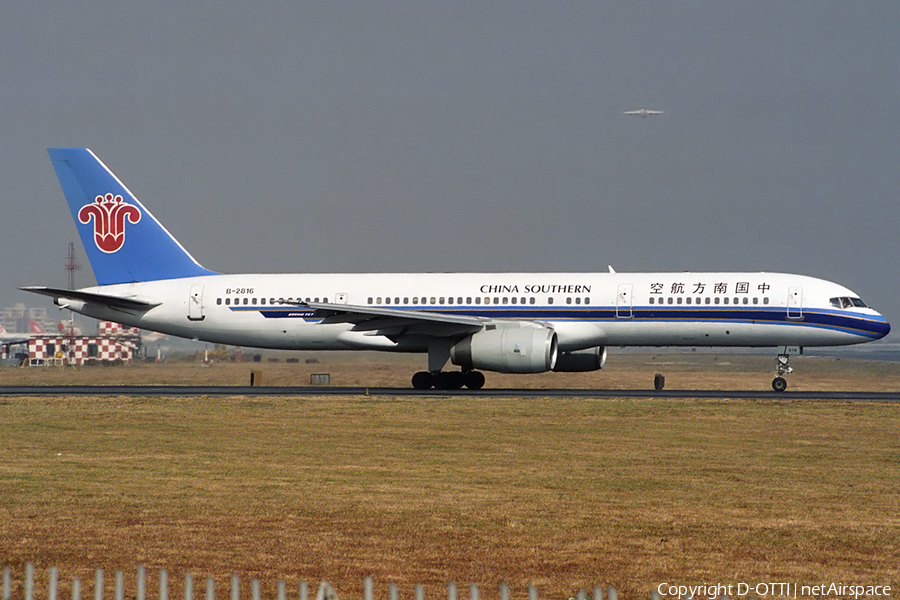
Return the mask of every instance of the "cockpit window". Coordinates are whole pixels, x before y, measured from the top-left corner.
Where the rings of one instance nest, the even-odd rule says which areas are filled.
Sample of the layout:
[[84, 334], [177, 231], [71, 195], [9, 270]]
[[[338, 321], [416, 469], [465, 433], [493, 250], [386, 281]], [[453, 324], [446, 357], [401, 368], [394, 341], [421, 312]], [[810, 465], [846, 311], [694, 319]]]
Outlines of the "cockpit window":
[[867, 308], [867, 306], [860, 298], [852, 297], [838, 297], [836, 298], [831, 298], [830, 303], [834, 308], [844, 309], [854, 307], [863, 308]]

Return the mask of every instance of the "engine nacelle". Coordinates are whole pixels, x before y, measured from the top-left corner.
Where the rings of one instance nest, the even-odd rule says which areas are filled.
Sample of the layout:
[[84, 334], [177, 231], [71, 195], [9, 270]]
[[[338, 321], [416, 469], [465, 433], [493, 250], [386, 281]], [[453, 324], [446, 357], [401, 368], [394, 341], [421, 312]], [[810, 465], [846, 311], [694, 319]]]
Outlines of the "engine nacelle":
[[584, 372], [602, 369], [605, 365], [607, 357], [607, 352], [606, 347], [600, 346], [576, 351], [559, 353], [556, 364], [553, 368], [553, 372]]
[[452, 363], [467, 369], [478, 369], [504, 373], [537, 373], [549, 371], [555, 366], [557, 358], [557, 335], [551, 328], [529, 327], [503, 327], [491, 330], [480, 331], [460, 341], [451, 348], [450, 356]]

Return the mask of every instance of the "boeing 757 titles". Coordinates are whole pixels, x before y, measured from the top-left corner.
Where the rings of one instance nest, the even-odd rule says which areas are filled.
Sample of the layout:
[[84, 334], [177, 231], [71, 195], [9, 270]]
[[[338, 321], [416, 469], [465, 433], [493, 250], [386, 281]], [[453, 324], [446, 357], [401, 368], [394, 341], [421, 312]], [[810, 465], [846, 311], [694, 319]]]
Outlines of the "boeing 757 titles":
[[176, 336], [230, 345], [287, 350], [372, 350], [427, 353], [427, 369], [412, 375], [412, 385], [419, 389], [480, 389], [486, 381], [482, 371], [521, 373], [592, 371], [604, 367], [608, 346], [685, 346], [780, 347], [773, 389], [785, 390], [789, 356], [808, 346], [848, 345], [880, 339], [890, 332], [890, 324], [845, 286], [808, 276], [766, 272], [641, 273], [506, 273], [220, 274], [202, 267], [88, 148], [50, 149], [49, 153], [99, 285], [75, 290], [42, 287], [21, 288], [54, 298], [56, 304], [88, 316]]

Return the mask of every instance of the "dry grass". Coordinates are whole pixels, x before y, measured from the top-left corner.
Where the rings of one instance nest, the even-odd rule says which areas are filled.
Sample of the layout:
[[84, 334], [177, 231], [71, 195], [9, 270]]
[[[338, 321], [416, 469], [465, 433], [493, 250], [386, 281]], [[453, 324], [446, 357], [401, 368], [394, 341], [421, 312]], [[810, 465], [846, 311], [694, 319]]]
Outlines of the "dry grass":
[[[0, 398], [0, 560], [21, 571], [24, 562], [35, 561], [39, 570], [58, 565], [63, 582], [81, 576], [90, 598], [93, 567], [132, 571], [137, 564], [171, 569], [173, 584], [186, 573], [214, 577], [223, 592], [231, 573], [262, 578], [265, 595], [274, 596], [274, 579], [329, 579], [343, 596], [360, 597], [363, 576], [374, 575], [381, 591], [393, 580], [408, 598], [416, 581], [426, 584], [430, 598], [440, 596], [447, 581], [483, 583], [483, 597], [496, 597], [495, 586], [505, 580], [519, 598], [532, 580], [544, 598], [562, 598], [598, 583], [617, 586], [628, 597], [645, 597], [659, 582], [698, 583], [761, 581], [900, 583], [900, 440], [900, 407], [893, 404], [795, 401], [404, 398], [362, 396], [298, 398], [69, 398]], [[897, 389], [897, 373], [882, 373], [880, 362], [842, 370], [847, 361], [807, 359], [804, 372], [826, 364], [815, 384], [842, 372], [841, 389]], [[731, 357], [727, 373], [706, 377], [695, 363], [665, 366], [668, 383], [701, 379], [700, 388], [736, 380], [768, 385], [768, 379], [742, 363], [746, 357]], [[169, 383], [188, 373], [238, 373], [243, 380], [254, 366], [268, 373], [277, 365], [261, 364], [175, 367]], [[361, 367], [292, 364], [290, 368], [360, 376]], [[152, 369], [141, 367], [78, 370], [129, 379]], [[649, 384], [660, 364], [636, 355], [632, 367]], [[626, 383], [627, 372], [590, 375]]]
[[[284, 362], [284, 353], [280, 362], [215, 362], [207, 366], [199, 362], [145, 363], [108, 367], [96, 366], [71, 368], [45, 367], [1, 369], [4, 385], [168, 384], [173, 385], [249, 385], [251, 371], [262, 371], [264, 386], [309, 385], [311, 373], [330, 373], [333, 386], [408, 387], [412, 373], [425, 368], [425, 359], [419, 355], [395, 355], [380, 353], [333, 353], [297, 353], [292, 355], [300, 361], [292, 364]], [[540, 389], [572, 388], [577, 389], [652, 389], [654, 374], [665, 374], [667, 389], [758, 390], [770, 391], [775, 362], [775, 355], [753, 355], [663, 352], [656, 354], [610, 354], [607, 367], [600, 371], [588, 373], [549, 373], [523, 376], [486, 373], [486, 388], [515, 389], [523, 388]], [[897, 363], [823, 357], [799, 356], [790, 361], [797, 371], [788, 377], [790, 391], [854, 390], [859, 391], [900, 391], [900, 370]], [[306, 360], [316, 360], [315, 364], [307, 364]]]

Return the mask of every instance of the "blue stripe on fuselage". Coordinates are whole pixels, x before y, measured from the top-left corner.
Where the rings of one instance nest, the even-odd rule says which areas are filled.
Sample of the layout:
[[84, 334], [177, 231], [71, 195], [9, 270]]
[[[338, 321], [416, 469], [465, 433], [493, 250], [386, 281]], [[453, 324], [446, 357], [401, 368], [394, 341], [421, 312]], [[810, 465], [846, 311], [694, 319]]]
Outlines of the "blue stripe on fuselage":
[[[596, 307], [516, 306], [507, 305], [495, 307], [478, 306], [440, 307], [428, 306], [428, 312], [492, 318], [524, 320], [606, 322], [632, 321], [636, 322], [729, 323], [786, 324], [799, 326], [821, 328], [853, 334], [872, 339], [881, 339], [891, 330], [885, 318], [837, 310], [819, 309], [804, 309], [800, 318], [789, 318], [784, 307], [770, 308], [678, 307], [638, 306], [631, 309], [631, 318], [618, 317], [616, 307]], [[316, 319], [315, 311], [288, 307], [236, 306], [229, 309], [235, 312], [259, 312], [264, 318], [291, 318]], [[390, 306], [399, 310], [420, 310], [419, 306]], [[619, 315], [628, 311], [620, 307]]]

